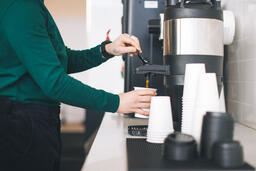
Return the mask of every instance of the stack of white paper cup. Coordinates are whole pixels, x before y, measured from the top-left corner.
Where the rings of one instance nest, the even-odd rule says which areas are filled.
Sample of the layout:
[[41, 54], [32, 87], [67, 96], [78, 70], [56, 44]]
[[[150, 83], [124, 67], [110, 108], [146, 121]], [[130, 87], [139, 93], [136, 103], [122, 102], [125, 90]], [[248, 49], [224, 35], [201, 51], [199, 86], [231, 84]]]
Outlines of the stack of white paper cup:
[[222, 85], [222, 87], [220, 95], [219, 104], [219, 108], [220, 112], [221, 112], [225, 113], [226, 111], [225, 96], [224, 89], [224, 85]]
[[201, 75], [198, 86], [198, 91], [197, 89], [198, 94], [196, 99], [196, 103], [195, 108], [193, 114], [193, 123], [192, 134], [195, 138], [198, 144], [200, 143], [202, 126], [203, 118], [207, 111], [208, 112], [218, 112], [219, 110], [219, 96], [217, 83], [216, 74], [214, 73], [207, 73]]
[[205, 74], [206, 70], [205, 68], [205, 64], [197, 63], [199, 64], [196, 63], [192, 64], [187, 64], [186, 67], [184, 85], [183, 97], [182, 102], [182, 132], [186, 134], [191, 134], [192, 130], [193, 118], [193, 111], [194, 109], [197, 92], [198, 83], [201, 75], [204, 74]]
[[[138, 118], [147, 119], [150, 117], [141, 114], [135, 113], [135, 117]], [[134, 87], [134, 90], [143, 90], [148, 89], [152, 90], [157, 91], [157, 89], [150, 88], [138, 87]], [[145, 111], [151, 111], [148, 109], [142, 109]]]
[[157, 97], [152, 97], [151, 101], [150, 114], [148, 127], [147, 136], [147, 142], [154, 143], [163, 143], [165, 139], [169, 134], [174, 132], [173, 126], [173, 122], [171, 104], [170, 97], [168, 96], [155, 96]]

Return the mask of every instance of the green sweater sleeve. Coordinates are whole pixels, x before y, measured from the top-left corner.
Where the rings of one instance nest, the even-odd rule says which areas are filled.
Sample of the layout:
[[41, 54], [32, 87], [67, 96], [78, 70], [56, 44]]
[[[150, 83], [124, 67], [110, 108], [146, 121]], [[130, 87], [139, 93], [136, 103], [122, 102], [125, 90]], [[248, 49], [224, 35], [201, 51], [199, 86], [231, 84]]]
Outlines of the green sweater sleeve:
[[84, 71], [97, 66], [108, 60], [106, 58], [102, 57], [100, 50], [100, 45], [96, 46], [96, 47], [86, 50], [78, 51], [80, 50], [72, 50], [68, 48], [67, 47], [68, 63], [68, 73], [75, 73]]
[[119, 105], [119, 96], [101, 90], [97, 90], [86, 85], [85, 85], [69, 76], [65, 71], [60, 61], [57, 56], [47, 31], [47, 20], [45, 14], [44, 8], [39, 0], [17, 0], [13, 6], [8, 11], [3, 19], [2, 23], [5, 34], [11, 46], [15, 51], [17, 56], [25, 67], [28, 73], [45, 94], [45, 95], [54, 100], [75, 106], [92, 109], [112, 112], [116, 112]]

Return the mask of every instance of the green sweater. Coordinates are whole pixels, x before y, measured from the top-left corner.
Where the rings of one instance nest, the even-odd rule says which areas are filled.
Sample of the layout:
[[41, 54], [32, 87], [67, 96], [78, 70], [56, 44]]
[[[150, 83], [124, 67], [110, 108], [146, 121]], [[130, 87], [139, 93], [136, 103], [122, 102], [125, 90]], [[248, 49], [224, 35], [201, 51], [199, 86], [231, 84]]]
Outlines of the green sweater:
[[100, 45], [89, 50], [77, 51], [71, 50], [65, 46], [57, 27], [53, 19], [44, 4], [43, 0], [1, 0], [0, 3], [0, 95], [9, 97], [9, 99], [15, 100], [26, 103], [39, 103], [49, 105], [59, 105], [60, 102], [79, 107], [90, 109], [94, 109], [103, 111], [116, 112], [119, 105], [119, 96], [101, 90], [97, 90], [86, 85], [72, 78], [68, 74], [83, 71], [99, 65], [106, 61], [102, 56], [100, 50]]

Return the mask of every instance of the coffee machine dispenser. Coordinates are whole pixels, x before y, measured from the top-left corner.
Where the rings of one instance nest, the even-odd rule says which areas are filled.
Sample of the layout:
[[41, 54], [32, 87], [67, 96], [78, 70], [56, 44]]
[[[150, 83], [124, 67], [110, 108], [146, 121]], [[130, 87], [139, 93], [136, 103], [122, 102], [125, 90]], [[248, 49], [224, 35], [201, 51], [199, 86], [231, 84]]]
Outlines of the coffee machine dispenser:
[[215, 0], [182, 0], [178, 2], [178, 0], [169, 0], [164, 14], [164, 26], [163, 61], [165, 65], [169, 65], [170, 69], [170, 76], [164, 76], [164, 85], [166, 89], [166, 94], [171, 96], [172, 105], [174, 118], [173, 119], [180, 124], [182, 116], [182, 101], [184, 82], [184, 77], [186, 64], [191, 63], [205, 63], [207, 72], [216, 73], [219, 87], [219, 89], [222, 85], [224, 53], [224, 41], [223, 12], [220, 7], [220, 2]]
[[[139, 38], [143, 54], [143, 57], [151, 64], [163, 65], [163, 41], [159, 40], [160, 28], [157, 32], [153, 31], [160, 27], [160, 14], [163, 13], [166, 7], [166, 0], [122, 0], [123, 6], [122, 28], [122, 32], [129, 34], [134, 35]], [[136, 74], [136, 68], [144, 64], [136, 57], [129, 58], [128, 55], [124, 55], [123, 58], [125, 63], [124, 80], [125, 92], [131, 91], [136, 87], [145, 87], [146, 79], [143, 74]], [[164, 95], [163, 76], [161, 75], [152, 76], [150, 79], [150, 88], [158, 88], [158, 95]], [[159, 22], [153, 22], [157, 20], [159, 20]], [[153, 26], [149, 28], [149, 24]], [[153, 21], [152, 25], [150, 21]]]
[[[171, 98], [173, 118], [176, 130], [180, 131], [181, 127], [182, 109], [182, 101], [184, 82], [184, 77], [186, 64], [193, 63], [204, 63], [206, 67], [206, 71], [210, 73], [216, 73], [219, 89], [223, 86], [224, 44], [228, 44], [223, 40], [231, 40], [226, 42], [232, 42], [231, 38], [225, 39], [224, 31], [223, 12], [221, 8], [220, 0], [165, 0], [165, 9], [163, 22], [153, 22], [149, 19], [155, 19], [151, 16], [141, 14], [140, 16], [148, 17], [144, 25], [148, 22], [148, 28], [144, 28], [144, 32], [148, 31], [148, 36], [153, 35], [149, 42], [152, 46], [144, 50], [144, 52], [150, 51], [156, 47], [164, 53], [160, 54], [150, 54], [150, 60], [151, 62], [149, 66], [140, 66], [143, 64], [136, 65], [126, 60], [126, 76], [125, 81], [128, 86], [127, 87], [136, 85], [136, 79], [131, 79], [130, 75], [134, 75], [134, 78], [141, 78], [141, 84], [144, 85], [146, 78], [141, 75], [149, 74], [164, 75], [163, 81], [159, 80], [157, 86], [161, 84], [163, 87], [163, 95], [170, 96]], [[128, 24], [126, 28], [132, 28], [134, 27], [137, 32], [131, 32], [127, 29], [127, 33], [134, 34], [140, 38], [140, 31], [136, 23], [136, 25], [131, 22], [122, 22]], [[129, 16], [134, 16], [131, 21], [140, 18], [135, 16], [137, 10], [131, 10], [131, 5], [129, 10], [124, 10], [124, 11], [133, 11]], [[134, 9], [138, 8], [141, 1], [133, 0], [135, 1], [127, 1], [127, 4], [138, 3]], [[161, 10], [154, 10], [155, 18], [161, 14]], [[141, 39], [142, 46], [148, 43], [148, 42]], [[158, 3], [163, 5], [163, 1], [154, 1]], [[151, 23], [159, 23], [159, 27]], [[163, 38], [163, 43], [158, 40]], [[147, 8], [144, 13], [149, 12]], [[158, 63], [153, 61], [163, 61]], [[141, 9], [139, 13], [144, 12]], [[163, 64], [165, 65], [163, 67], [159, 66]], [[147, 57], [147, 53], [143, 55]], [[124, 2], [124, 7], [127, 6]], [[131, 88], [126, 90], [127, 91], [131, 90]], [[137, 60], [139, 58], [132, 58]], [[141, 74], [139, 77], [135, 76]], [[163, 49], [159, 48], [163, 46]]]

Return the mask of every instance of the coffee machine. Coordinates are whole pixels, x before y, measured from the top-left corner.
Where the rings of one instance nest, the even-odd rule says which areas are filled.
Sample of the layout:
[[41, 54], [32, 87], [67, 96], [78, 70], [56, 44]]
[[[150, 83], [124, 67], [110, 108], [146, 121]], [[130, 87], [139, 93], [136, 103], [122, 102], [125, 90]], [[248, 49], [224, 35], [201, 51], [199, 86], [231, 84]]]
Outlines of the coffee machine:
[[[142, 50], [143, 55], [147, 60], [151, 64], [163, 65], [163, 40], [159, 40], [160, 32], [160, 14], [163, 13], [166, 7], [166, 0], [122, 0], [123, 6], [122, 28], [122, 32], [125, 33], [137, 36], [139, 38]], [[136, 69], [144, 64], [136, 56], [131, 58], [124, 54], [123, 58], [125, 62], [125, 68], [124, 77], [125, 85], [125, 92], [131, 91], [136, 87], [145, 87], [146, 77], [142, 74], [136, 74]], [[158, 95], [164, 95], [163, 75], [150, 76], [150, 87], [158, 89]]]
[[[161, 83], [163, 86], [163, 94], [171, 97], [172, 108], [173, 112], [173, 120], [178, 125], [175, 130], [180, 131], [181, 127], [182, 109], [182, 101], [184, 82], [184, 77], [186, 64], [193, 63], [205, 63], [207, 72], [216, 73], [219, 87], [220, 89], [222, 85], [223, 75], [224, 49], [224, 37], [223, 12], [220, 6], [220, 1], [216, 0], [167, 0], [165, 2], [164, 21], [161, 28], [161, 20], [153, 22], [148, 20], [148, 26], [149, 32], [153, 37], [157, 37], [157, 39], [150, 39], [150, 44], [161, 46], [161, 42], [158, 37], [163, 37], [163, 52], [162, 56], [151, 56], [152, 59], [156, 58], [163, 61], [161, 68], [161, 63], [150, 63], [158, 65], [136, 66], [135, 72], [131, 72], [127, 66], [125, 71], [130, 74], [139, 75], [137, 74], [163, 75], [163, 79]], [[126, 62], [126, 66], [131, 65], [132, 64]], [[161, 36], [161, 30], [163, 30], [163, 36]], [[160, 23], [158, 28], [156, 23]], [[128, 34], [132, 34], [128, 29]], [[141, 44], [147, 43], [149, 42], [141, 42]], [[128, 28], [131, 27], [128, 22]], [[125, 78], [126, 82], [130, 82]], [[159, 11], [159, 16], [161, 11]]]
[[220, 1], [212, 0], [182, 0], [179, 2], [176, 0], [169, 0], [167, 3], [167, 7], [164, 14], [164, 50], [163, 54], [164, 64], [168, 64], [170, 67], [170, 76], [166, 76], [164, 79], [164, 85], [166, 89], [166, 94], [171, 96], [174, 118], [174, 120], [180, 123], [182, 116], [182, 101], [185, 69], [187, 63], [204, 63], [206, 67], [206, 71], [212, 73], [216, 73], [218, 82], [219, 90], [222, 85], [223, 73], [224, 51], [224, 37], [223, 16], [223, 12], [220, 6]]

